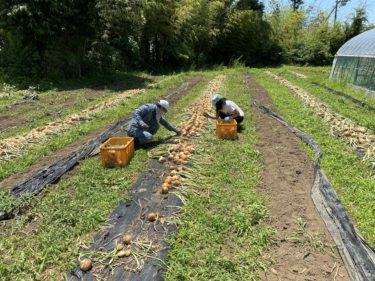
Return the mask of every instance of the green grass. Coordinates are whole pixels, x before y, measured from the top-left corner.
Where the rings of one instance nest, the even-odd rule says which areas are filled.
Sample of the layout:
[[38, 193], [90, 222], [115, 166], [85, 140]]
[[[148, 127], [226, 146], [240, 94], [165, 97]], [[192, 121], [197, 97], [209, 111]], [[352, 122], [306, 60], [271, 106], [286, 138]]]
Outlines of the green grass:
[[[118, 72], [100, 76], [73, 80], [64, 80], [55, 82], [45, 83], [43, 84], [45, 85], [37, 84], [29, 88], [37, 90], [38, 94], [42, 99], [52, 95], [58, 100], [64, 101], [66, 97], [62, 91], [71, 91], [79, 95], [83, 88], [95, 90], [109, 88], [108, 90], [115, 86], [119, 86], [123, 90], [141, 87], [155, 81], [152, 80], [159, 80], [157, 76], [152, 76], [146, 73], [132, 71], [134, 72]], [[17, 83], [13, 84], [3, 83], [0, 82], [0, 111], [4, 111], [5, 107], [22, 100], [28, 90], [25, 90], [25, 85], [19, 85], [22, 87], [17, 87]], [[41, 105], [43, 99], [34, 104]], [[163, 78], [165, 76], [158, 76]]]
[[167, 78], [163, 80], [153, 89], [148, 90], [145, 94], [137, 96], [123, 102], [118, 106], [114, 108], [110, 108], [97, 114], [95, 120], [75, 126], [70, 130], [60, 135], [56, 136], [29, 149], [21, 156], [13, 159], [9, 161], [0, 163], [0, 180], [21, 171], [35, 162], [42, 157], [49, 155], [54, 151], [77, 140], [93, 131], [103, 128], [123, 117], [140, 105], [147, 102], [152, 102], [163, 95], [164, 95], [166, 90], [180, 85], [185, 80], [193, 75], [192, 73], [182, 73]]
[[[311, 82], [317, 82], [323, 84], [327, 84], [328, 78], [323, 78], [319, 79], [315, 78], [302, 79], [295, 76], [295, 75], [288, 71], [288, 68], [284, 67], [284, 68], [271, 69], [271, 71], [287, 80], [296, 85], [308, 91], [312, 95], [317, 97], [321, 101], [330, 106], [332, 110], [350, 119], [358, 124], [366, 127], [370, 129], [375, 129], [375, 116], [374, 112], [367, 107], [363, 107], [360, 105], [354, 103], [347, 99], [343, 97], [338, 96], [322, 88], [312, 85]], [[349, 91], [349, 85], [343, 92], [353, 95], [354, 91]], [[370, 99], [369, 103], [373, 103], [375, 106], [375, 99]], [[363, 96], [358, 98], [363, 101], [366, 100]], [[356, 96], [358, 97], [358, 93]]]
[[[56, 274], [62, 270], [67, 270], [75, 265], [72, 257], [77, 256], [78, 251], [83, 242], [89, 241], [89, 235], [84, 235], [95, 229], [106, 220], [110, 211], [122, 200], [126, 198], [125, 191], [142, 169], [147, 156], [145, 151], [139, 150], [129, 166], [124, 169], [103, 169], [97, 158], [89, 159], [81, 162], [78, 173], [74, 176], [55, 186], [53, 192], [46, 191], [40, 198], [40, 202], [35, 202], [35, 206], [25, 215], [17, 217], [14, 221], [1, 223], [0, 246], [2, 254], [0, 265], [0, 280], [34, 280], [41, 272], [45, 273], [48, 280], [57, 280]], [[54, 269], [52, 273], [47, 271], [52, 265]]]
[[[29, 105], [33, 102], [33, 107], [29, 106], [25, 107], [20, 106], [13, 109], [8, 109], [8, 115], [7, 113], [8, 118], [21, 116], [27, 120], [23, 125], [12, 128], [3, 132], [0, 132], [0, 138], [5, 139], [14, 136], [21, 135], [28, 132], [32, 129], [37, 127], [44, 126], [55, 120], [60, 120], [74, 113], [79, 112], [91, 106], [99, 103], [116, 95], [116, 92], [109, 92], [101, 91], [101, 96], [96, 96], [94, 101], [88, 101], [84, 95], [84, 91], [75, 91], [73, 97], [54, 95], [55, 101], [50, 104], [46, 100], [47, 104], [36, 101], [31, 101]], [[69, 99], [73, 100], [74, 104], [69, 105], [69, 107], [61, 105]]]
[[185, 204], [182, 209], [181, 222], [177, 231], [171, 240], [171, 250], [169, 254], [166, 280], [221, 280], [258, 280], [257, 272], [265, 266], [261, 258], [261, 254], [274, 231], [262, 225], [262, 221], [267, 213], [262, 197], [257, 193], [255, 188], [258, 184], [260, 168], [259, 160], [260, 156], [254, 147], [256, 141], [254, 123], [248, 106], [250, 98], [242, 92], [242, 71], [226, 70], [227, 78], [222, 94], [226, 97], [233, 100], [245, 110], [245, 131], [239, 134], [239, 139], [235, 141], [228, 141], [218, 140], [215, 136], [213, 121], [199, 139], [195, 140], [195, 146], [198, 151], [193, 157], [195, 164], [190, 171], [191, 180], [185, 184], [187, 195]]
[[[307, 76], [307, 81], [312, 82], [316, 82], [324, 85], [331, 88], [345, 93], [357, 99], [365, 102], [374, 107], [375, 107], [375, 96], [368, 93], [364, 90], [343, 82], [330, 80], [329, 78], [331, 67], [303, 67], [289, 66], [285, 66], [281, 69], [288, 70], [303, 74]], [[329, 92], [326, 92], [328, 94], [335, 95]]]
[[297, 97], [293, 96], [286, 88], [282, 87], [274, 80], [265, 74], [260, 70], [252, 70], [251, 72], [259, 83], [269, 92], [279, 112], [285, 118], [292, 124], [308, 134], [319, 143], [324, 153], [321, 161], [321, 165], [336, 192], [361, 232], [371, 246], [375, 247], [375, 180], [370, 178], [373, 172], [367, 163], [361, 162], [359, 158], [349, 149], [345, 142], [330, 135], [329, 129], [315, 114], [310, 108], [304, 106]]
[[[255, 149], [256, 137], [254, 120], [249, 105], [248, 91], [242, 81], [245, 69], [222, 69], [218, 71], [203, 72], [205, 79], [173, 106], [165, 118], [176, 126], [186, 118], [189, 112], [184, 112], [185, 108], [196, 100], [207, 86], [208, 80], [221, 73], [228, 75], [222, 90], [223, 95], [239, 104], [245, 113], [245, 129], [236, 141], [216, 140], [213, 120], [208, 124], [200, 137], [193, 140], [197, 151], [192, 158], [193, 167], [189, 170], [190, 178], [185, 184], [187, 195], [180, 219], [179, 229], [170, 240], [171, 245], [166, 280], [259, 280], [258, 272], [266, 267], [261, 255], [275, 231], [263, 225], [263, 220], [267, 215], [264, 199], [256, 190], [261, 170], [260, 153]], [[81, 161], [73, 174], [62, 178], [58, 184], [52, 185], [32, 200], [20, 202], [29, 206], [25, 213], [10, 221], [0, 222], [0, 280], [34, 280], [39, 277], [45, 280], [58, 280], [73, 267], [83, 245], [89, 245], [93, 234], [101, 228], [111, 212], [121, 201], [127, 198], [127, 190], [142, 171], [148, 159], [146, 150], [138, 149], [129, 166], [122, 169], [102, 169], [98, 158], [92, 158]], [[260, 70], [250, 70], [259, 83], [268, 90], [280, 113], [295, 126], [308, 133], [321, 145], [324, 153], [322, 167], [361, 231], [371, 245], [375, 245], [375, 204], [374, 181], [370, 179], [371, 170], [352, 153], [342, 141], [329, 135], [329, 130], [311, 110], [303, 106], [299, 100]], [[164, 94], [167, 89], [178, 85], [190, 76], [203, 73], [185, 73], [165, 79], [156, 89], [149, 90], [147, 94], [130, 100], [114, 109], [101, 113], [94, 122], [82, 125], [63, 135], [57, 140], [51, 140], [41, 145], [31, 158], [22, 158], [30, 164], [17, 163], [7, 174], [23, 169], [43, 155], [67, 144], [87, 133], [113, 122], [142, 103], [154, 100]], [[159, 140], [171, 134], [162, 127], [155, 137]], [[0, 196], [5, 204], [19, 204], [5, 199]], [[307, 152], [312, 156], [310, 149], [306, 145]]]
[[[138, 149], [129, 165], [122, 169], [103, 169], [98, 158], [92, 158], [81, 161], [79, 167], [72, 176], [62, 178], [59, 183], [48, 188], [33, 200], [33, 206], [23, 215], [18, 216], [13, 221], [0, 222], [0, 250], [2, 254], [0, 258], [0, 280], [34, 280], [38, 277], [42, 277], [46, 280], [56, 280], [75, 266], [81, 246], [90, 244], [92, 233], [96, 232], [106, 220], [111, 212], [119, 203], [127, 197], [126, 191], [133, 182], [143, 170], [148, 159], [146, 149]], [[214, 75], [209, 73], [204, 81], [195, 87], [175, 105], [171, 107], [170, 111], [166, 116], [167, 120], [176, 126], [181, 118], [181, 112], [193, 99], [197, 97], [207, 84], [207, 79]], [[154, 136], [158, 140], [172, 134], [163, 128]], [[172, 78], [170, 83], [176, 79]], [[185, 76], [179, 79], [184, 80]]]

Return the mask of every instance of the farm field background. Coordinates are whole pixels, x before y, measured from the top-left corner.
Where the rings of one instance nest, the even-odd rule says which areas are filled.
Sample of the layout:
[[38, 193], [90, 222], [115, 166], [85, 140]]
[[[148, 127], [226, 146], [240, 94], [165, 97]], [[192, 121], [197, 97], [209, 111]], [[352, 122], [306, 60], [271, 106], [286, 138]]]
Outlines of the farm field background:
[[[84, 145], [107, 127], [126, 116], [143, 103], [153, 102], [182, 87], [186, 81], [195, 81], [171, 106], [166, 118], [179, 126], [190, 116], [195, 103], [202, 102], [204, 95], [217, 77], [223, 77], [219, 89], [220, 93], [237, 103], [245, 112], [244, 128], [237, 141], [226, 141], [215, 138], [215, 122], [206, 118], [203, 129], [190, 140], [194, 148], [183, 183], [170, 191], [183, 194], [183, 205], [176, 221], [177, 231], [167, 239], [170, 245], [165, 274], [166, 280], [258, 280], [264, 273], [273, 272], [272, 256], [269, 251], [279, 231], [272, 226], [272, 216], [268, 208], [269, 194], [260, 188], [265, 162], [260, 149], [254, 108], [251, 104], [255, 90], [246, 84], [245, 77], [249, 75], [267, 92], [277, 112], [293, 125], [311, 136], [323, 149], [321, 166], [360, 233], [371, 246], [375, 248], [375, 114], [369, 107], [354, 103], [313, 84], [318, 83], [362, 101], [371, 107], [375, 107], [375, 95], [353, 87], [328, 80], [330, 67], [307, 67], [285, 66], [274, 68], [250, 68], [240, 66], [232, 68], [218, 67], [212, 70], [183, 72], [161, 76], [138, 73], [123, 73], [104, 81], [66, 89], [38, 92], [40, 99], [18, 104], [26, 93], [14, 89], [6, 91], [0, 96], [0, 138], [6, 142], [7, 153], [0, 154], [0, 210], [17, 209], [14, 218], [0, 222], [0, 280], [63, 280], [91, 243], [95, 233], [104, 227], [112, 211], [123, 201], [129, 199], [128, 191], [149, 162], [153, 147], [139, 148], [126, 168], [104, 169], [97, 155], [83, 160], [57, 182], [47, 186], [40, 194], [15, 199], [10, 196], [10, 190], [16, 183]], [[331, 109], [365, 130], [364, 143], [354, 144], [342, 135], [335, 134], [329, 124], [289, 89], [270, 76], [268, 72], [279, 76], [309, 93]], [[293, 225], [289, 226], [293, 231], [294, 244], [313, 256], [329, 252], [338, 261], [338, 254], [319, 232], [313, 233], [302, 217], [296, 214]], [[17, 137], [25, 137], [30, 131], [78, 114], [88, 108], [124, 94], [131, 91], [125, 99], [104, 107], [85, 118], [73, 122], [70, 127], [39, 137], [36, 129], [35, 142], [29, 137], [22, 146], [17, 146]], [[167, 149], [169, 132], [162, 128], [155, 136], [161, 147]], [[312, 162], [315, 158], [310, 148], [303, 144], [304, 150]], [[328, 267], [324, 274], [332, 279], [332, 273]], [[346, 280], [344, 269], [340, 269], [342, 280]], [[365, 146], [362, 154], [357, 152], [360, 145]]]

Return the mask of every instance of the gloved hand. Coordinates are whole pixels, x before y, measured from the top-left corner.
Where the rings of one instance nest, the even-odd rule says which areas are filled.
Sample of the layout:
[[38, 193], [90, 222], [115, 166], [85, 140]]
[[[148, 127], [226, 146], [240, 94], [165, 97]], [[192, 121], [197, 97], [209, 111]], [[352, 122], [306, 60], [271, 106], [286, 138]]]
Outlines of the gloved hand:
[[149, 125], [145, 124], [147, 123], [142, 123], [144, 124], [141, 124], [141, 127], [146, 130], [150, 129], [149, 128]]
[[231, 118], [228, 116], [226, 116], [223, 120], [226, 122], [228, 122]]

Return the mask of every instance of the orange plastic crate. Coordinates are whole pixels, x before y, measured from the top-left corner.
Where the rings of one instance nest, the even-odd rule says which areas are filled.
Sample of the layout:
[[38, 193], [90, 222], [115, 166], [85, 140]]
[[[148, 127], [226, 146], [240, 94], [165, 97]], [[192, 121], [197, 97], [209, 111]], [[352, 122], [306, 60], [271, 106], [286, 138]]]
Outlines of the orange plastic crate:
[[126, 166], [134, 155], [134, 138], [130, 137], [111, 137], [107, 141], [100, 145], [100, 153], [101, 159], [103, 166], [108, 168], [113, 167], [119, 166], [121, 167]]
[[216, 126], [216, 134], [218, 138], [223, 139], [232, 139], [232, 140], [237, 138], [237, 123], [235, 119], [230, 119], [229, 121], [225, 122], [221, 119], [217, 119]]

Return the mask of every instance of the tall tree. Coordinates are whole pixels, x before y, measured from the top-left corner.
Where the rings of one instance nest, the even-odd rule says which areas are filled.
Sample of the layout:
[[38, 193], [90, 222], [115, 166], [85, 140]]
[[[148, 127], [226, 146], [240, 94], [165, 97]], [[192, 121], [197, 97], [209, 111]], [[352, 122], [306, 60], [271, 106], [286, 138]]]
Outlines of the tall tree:
[[[50, 70], [56, 69], [54, 63], [56, 56], [49, 53], [56, 53], [58, 48], [60, 54], [65, 52], [70, 54], [70, 56], [61, 55], [59, 58], [65, 60], [68, 72], [68, 66], [76, 75], [80, 73], [84, 42], [83, 38], [91, 34], [92, 30], [90, 20], [93, 16], [92, 11], [94, 0], [81, 0], [77, 1], [63, 0], [17, 0], [13, 1], [5, 0], [0, 0], [0, 27], [4, 32], [5, 47], [3, 51], [6, 53], [3, 57], [6, 63], [10, 64], [15, 63], [15, 69], [23, 70], [19, 67], [22, 62], [17, 59], [17, 53], [26, 55], [23, 57], [24, 63], [32, 68], [24, 68], [25, 75], [30, 71], [39, 74], [44, 74]], [[12, 61], [6, 61], [9, 55], [13, 57]], [[69, 44], [71, 39], [77, 44]]]
[[235, 5], [236, 9], [243, 10], [248, 10], [261, 11], [263, 14], [264, 8], [264, 4], [258, 0], [238, 0]]
[[368, 21], [366, 11], [364, 8], [357, 8], [355, 11], [355, 13], [352, 18], [352, 21], [348, 30], [347, 39], [347, 40], [359, 34], [365, 30], [365, 23]]
[[291, 0], [292, 7], [293, 11], [297, 11], [304, 3], [304, 1], [302, 0]]
[[97, 39], [92, 47], [92, 53], [97, 61], [101, 63], [101, 68], [109, 68], [125, 66], [137, 66], [143, 61], [140, 54], [142, 30], [146, 21], [144, 11], [146, 0], [96, 0], [96, 7], [99, 17], [99, 22], [97, 25]]
[[142, 42], [142, 52], [147, 64], [159, 68], [168, 64], [175, 58], [174, 47], [179, 31], [177, 23], [176, 10], [179, 4], [180, 0], [150, 0], [146, 2], [145, 11], [145, 17], [146, 21], [143, 29]]

